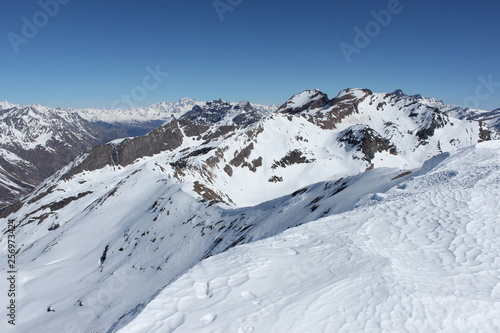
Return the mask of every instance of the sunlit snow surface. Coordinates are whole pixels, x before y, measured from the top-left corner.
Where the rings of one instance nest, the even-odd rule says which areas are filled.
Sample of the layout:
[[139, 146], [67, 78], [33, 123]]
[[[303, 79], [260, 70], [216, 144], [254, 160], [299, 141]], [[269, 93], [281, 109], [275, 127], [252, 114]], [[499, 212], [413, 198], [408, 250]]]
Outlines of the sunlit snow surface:
[[201, 262], [162, 291], [137, 318], [119, 332], [357, 332], [498, 332], [500, 328], [500, 221], [499, 213], [500, 177], [500, 141], [482, 143], [452, 155], [429, 173], [415, 176], [383, 194], [371, 194], [360, 201], [354, 210], [293, 228], [269, 239], [237, 247]]

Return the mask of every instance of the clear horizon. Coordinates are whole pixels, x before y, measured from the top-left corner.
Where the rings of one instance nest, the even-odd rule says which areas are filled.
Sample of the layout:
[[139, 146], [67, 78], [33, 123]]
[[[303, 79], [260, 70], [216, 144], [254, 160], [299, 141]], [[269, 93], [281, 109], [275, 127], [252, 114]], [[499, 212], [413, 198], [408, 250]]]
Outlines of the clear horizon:
[[[103, 109], [101, 110], [109, 109], [114, 110], [113, 108], [105, 107], [97, 107], [93, 106], [83, 107], [63, 106], [55, 105], [49, 105], [37, 103], [24, 104], [22, 103], [15, 103], [11, 101], [7, 100], [0, 100], [0, 102], [6, 102], [23, 106], [36, 105], [40, 105], [44, 107], [58, 108], [63, 109]], [[135, 108], [147, 108], [160, 103], [166, 102], [175, 103], [179, 102], [184, 99], [188, 98], [200, 102], [211, 102], [219, 99], [220, 98], [215, 98], [207, 100], [201, 100], [192, 98], [188, 96], [180, 98], [176, 100], [168, 100], [158, 101], [148, 104], [140, 105]], [[224, 101], [232, 103], [238, 103], [243, 101], [247, 101], [253, 104], [268, 106], [274, 106], [278, 107], [287, 102], [290, 98], [299, 93], [304, 92], [302, 91], [295, 94], [291, 95], [285, 100], [279, 103], [265, 104], [255, 102], [247, 99], [239, 100], [227, 100], [223, 99]], [[424, 96], [422, 97], [433, 98], [444, 103], [448, 105], [454, 105], [450, 103], [447, 103], [441, 99], [434, 96]], [[334, 98], [338, 94], [331, 94], [320, 89], [319, 90], [328, 95], [330, 99]], [[392, 93], [396, 91], [373, 91], [371, 92], [378, 93]], [[370, 88], [353, 87], [349, 87], [356, 89], [368, 89]], [[405, 91], [402, 92], [408, 95], [420, 95], [418, 94], [410, 94]], [[493, 109], [484, 111], [492, 111], [500, 108], [495, 108]], [[310, 89], [305, 89], [307, 90], [318, 89], [316, 88], [312, 88]], [[116, 109], [121, 109], [118, 106]], [[121, 108], [122, 109], [129, 109], [127, 108]]]
[[305, 90], [317, 88], [332, 97], [345, 88], [368, 88], [375, 92], [391, 92], [399, 88], [409, 95], [417, 94], [438, 99], [448, 104], [492, 110], [500, 107], [500, 45], [492, 36], [500, 27], [500, 3], [484, 0], [474, 2], [466, 1], [395, 0], [343, 2], [319, 1], [292, 1], [273, 3], [267, 1], [221, 0], [203, 2], [151, 0], [142, 2], [126, 1], [28, 0], [4, 3], [0, 15], [0, 99], [23, 105], [35, 104], [67, 108], [103, 108], [145, 106], [164, 101], [174, 102], [185, 97], [206, 101], [220, 98], [234, 102], [245, 100], [258, 104], [281, 104], [293, 95]]

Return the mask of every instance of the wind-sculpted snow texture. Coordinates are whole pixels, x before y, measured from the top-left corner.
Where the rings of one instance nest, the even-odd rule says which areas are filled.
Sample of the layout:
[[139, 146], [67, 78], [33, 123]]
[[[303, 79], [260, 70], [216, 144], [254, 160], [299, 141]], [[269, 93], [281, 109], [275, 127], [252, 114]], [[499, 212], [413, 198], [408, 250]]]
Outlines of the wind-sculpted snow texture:
[[428, 172], [401, 183], [386, 193], [372, 194], [363, 198], [352, 211], [323, 219], [288, 230], [278, 236], [232, 249], [223, 254], [204, 260], [161, 292], [133, 322], [118, 332], [123, 333], [168, 332], [442, 332], [496, 332], [500, 327], [500, 223], [498, 198], [500, 194], [500, 141], [482, 144], [459, 152]]

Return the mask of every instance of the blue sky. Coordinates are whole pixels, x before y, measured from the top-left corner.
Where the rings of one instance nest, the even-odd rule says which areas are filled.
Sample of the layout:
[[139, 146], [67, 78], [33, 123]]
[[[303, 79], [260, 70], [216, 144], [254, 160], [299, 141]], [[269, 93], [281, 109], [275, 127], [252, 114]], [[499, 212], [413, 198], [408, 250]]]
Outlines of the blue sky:
[[[220, 0], [216, 10], [213, 0], [84, 0], [40, 0], [44, 3], [60, 1], [58, 13], [51, 17], [45, 13], [38, 0], [2, 0], [0, 15], [0, 99], [22, 104], [38, 104], [63, 107], [110, 107], [124, 95], [135, 93], [132, 104], [147, 105], [161, 101], [175, 101], [183, 97], [210, 100], [221, 98], [232, 101], [247, 100], [264, 104], [280, 104], [294, 94], [306, 89], [318, 88], [333, 97], [341, 90], [348, 87], [363, 87], [378, 92], [389, 92], [399, 88], [410, 94], [419, 94], [435, 97], [451, 104], [477, 106], [484, 109], [500, 108], [500, 1], [430, 0], [357, 0], [350, 1], [314, 0], [306, 1]], [[157, 82], [151, 80], [146, 68], [170, 73]], [[371, 11], [391, 13], [384, 26], [376, 22]], [[370, 34], [367, 41], [355, 43], [355, 27]], [[349, 64], [340, 44], [353, 46]], [[25, 27], [27, 21], [38, 25], [36, 34]], [[149, 88], [143, 90], [145, 77]]]

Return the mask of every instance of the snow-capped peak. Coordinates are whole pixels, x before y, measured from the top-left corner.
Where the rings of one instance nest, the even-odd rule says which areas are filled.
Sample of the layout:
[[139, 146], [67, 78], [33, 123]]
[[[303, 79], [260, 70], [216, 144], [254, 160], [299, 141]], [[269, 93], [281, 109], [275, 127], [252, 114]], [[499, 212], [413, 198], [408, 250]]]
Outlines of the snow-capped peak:
[[184, 97], [184, 98], [179, 99], [179, 104], [188, 104], [198, 102], [194, 99], [192, 99], [188, 97]]
[[[419, 94], [413, 95], [408, 95], [401, 90], [402, 89], [398, 89], [391, 93], [399, 97], [410, 97], [414, 99], [422, 99], [423, 97], [423, 96]], [[433, 98], [432, 100], [434, 100]]]
[[0, 110], [8, 109], [16, 107], [21, 107], [20, 105], [14, 104], [7, 101], [0, 101]]
[[399, 97], [406, 96], [406, 94], [402, 91], [404, 90], [399, 89], [395, 90], [392, 94], [393, 94]]
[[371, 90], [363, 88], [348, 88], [339, 92], [335, 99], [336, 100], [344, 99], [344, 98], [348, 97], [352, 99], [360, 99], [366, 96], [366, 95], [370, 95], [373, 94]]
[[288, 113], [292, 114], [299, 113], [307, 109], [313, 109], [321, 107], [328, 103], [329, 99], [327, 95], [322, 92], [318, 89], [312, 89], [310, 90], [306, 90], [302, 92], [291, 97], [289, 100], [279, 107], [278, 112], [284, 113]]
[[247, 125], [255, 122], [262, 118], [263, 114], [254, 108], [250, 102], [246, 101], [242, 101], [238, 103], [231, 103], [221, 99], [207, 102], [203, 105], [197, 105], [190, 111], [184, 114], [180, 119], [183, 120], [188, 120], [202, 126], [210, 126], [214, 125], [221, 126]]

